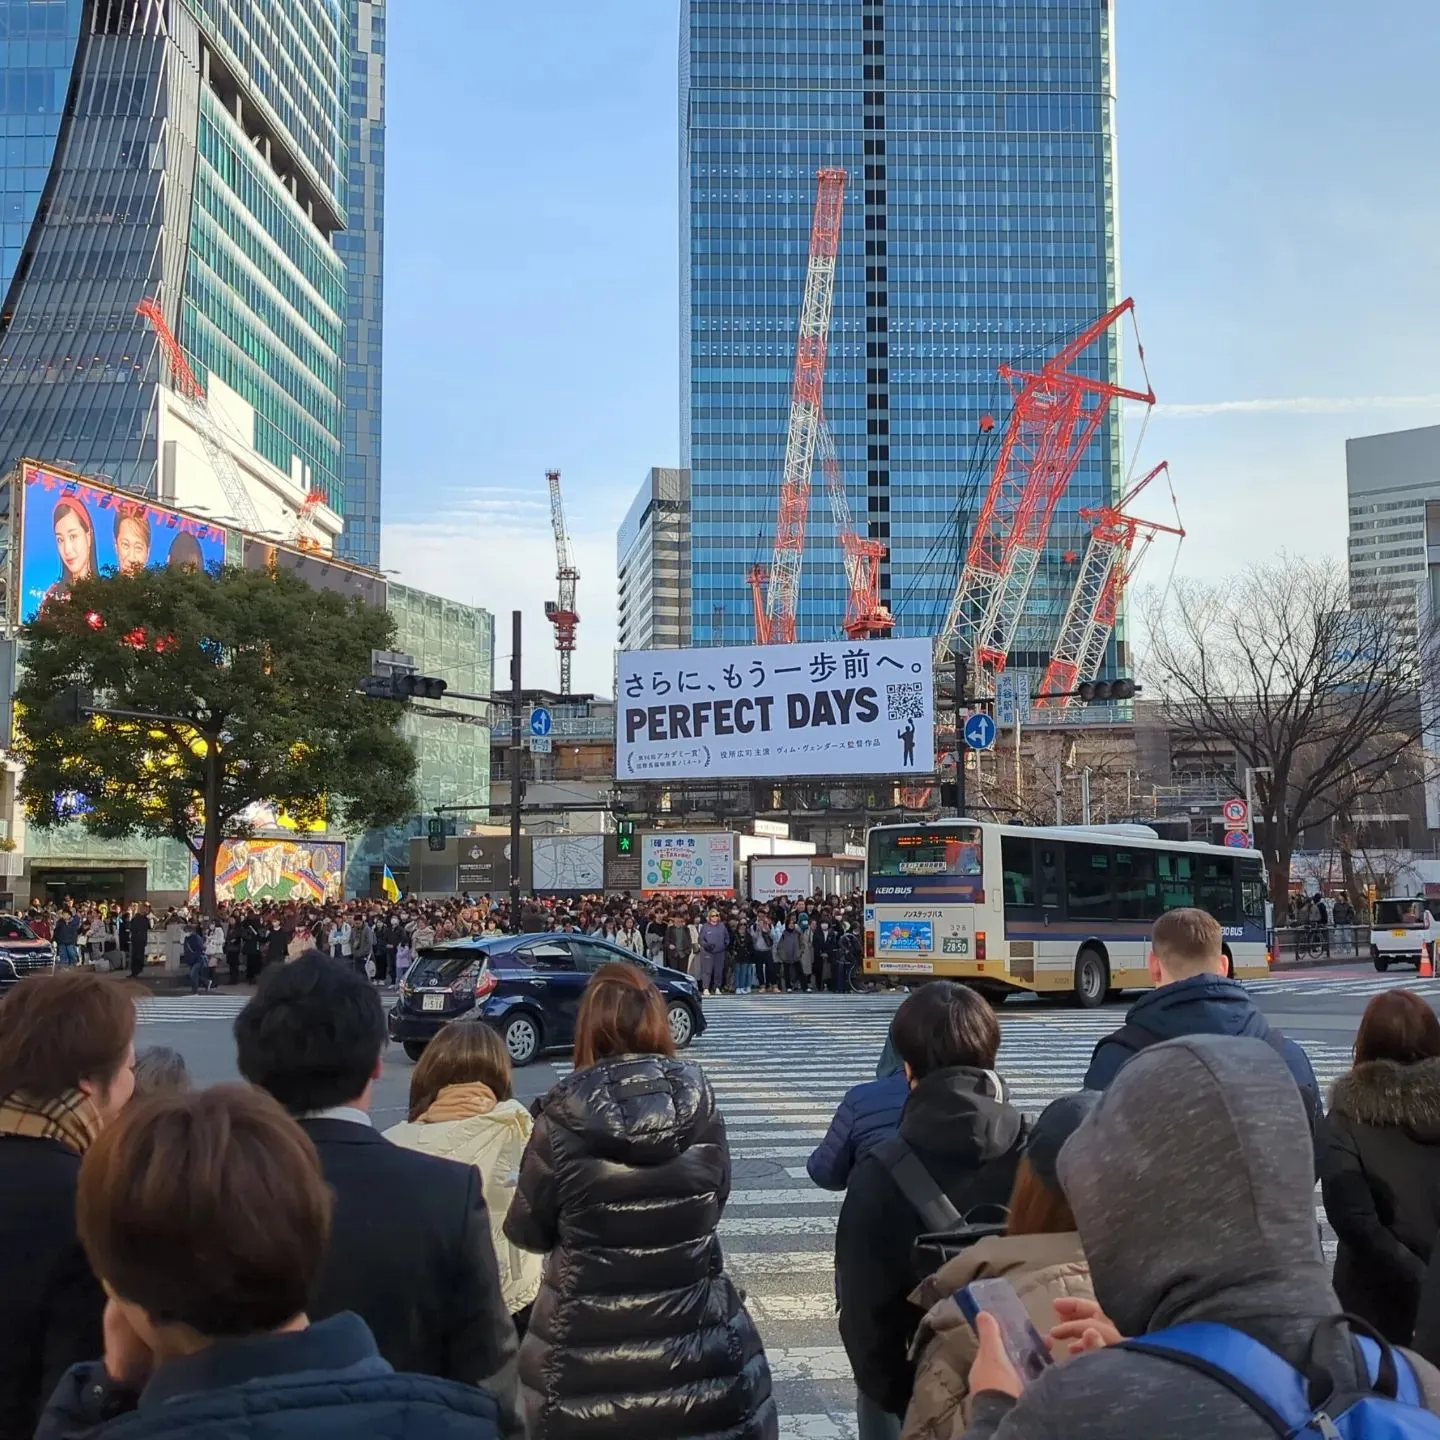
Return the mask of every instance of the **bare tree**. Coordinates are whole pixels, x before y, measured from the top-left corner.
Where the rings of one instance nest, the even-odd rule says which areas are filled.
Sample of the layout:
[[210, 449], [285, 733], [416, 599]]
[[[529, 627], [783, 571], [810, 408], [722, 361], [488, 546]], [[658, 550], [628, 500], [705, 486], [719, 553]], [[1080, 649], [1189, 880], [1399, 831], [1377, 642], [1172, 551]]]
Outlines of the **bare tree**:
[[[1345, 570], [1339, 563], [1282, 557], [1219, 582], [1178, 581], [1165, 600], [1151, 599], [1144, 609], [1149, 641], [1143, 676], [1149, 690], [1159, 693], [1173, 737], [1188, 740], [1215, 740], [1232, 747], [1241, 766], [1252, 771], [1259, 812], [1255, 832], [1268, 868], [1272, 901], [1281, 916], [1287, 903], [1291, 860], [1301, 825], [1325, 825], [1354, 810], [1357, 799], [1394, 789], [1401, 762], [1423, 732], [1419, 656], [1431, 651], [1412, 607], [1351, 606]], [[1244, 792], [1244, 770], [1234, 777], [1236, 794]]]

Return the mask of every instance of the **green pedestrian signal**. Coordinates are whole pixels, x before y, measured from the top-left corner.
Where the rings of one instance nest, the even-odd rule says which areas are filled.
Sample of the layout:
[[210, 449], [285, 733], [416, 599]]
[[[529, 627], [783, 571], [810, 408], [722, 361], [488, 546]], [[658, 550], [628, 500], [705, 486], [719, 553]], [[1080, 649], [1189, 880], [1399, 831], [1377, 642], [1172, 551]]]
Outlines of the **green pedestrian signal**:
[[629, 855], [633, 853], [635, 832], [635, 824], [633, 820], [619, 819], [617, 823], [617, 854], [622, 855]]

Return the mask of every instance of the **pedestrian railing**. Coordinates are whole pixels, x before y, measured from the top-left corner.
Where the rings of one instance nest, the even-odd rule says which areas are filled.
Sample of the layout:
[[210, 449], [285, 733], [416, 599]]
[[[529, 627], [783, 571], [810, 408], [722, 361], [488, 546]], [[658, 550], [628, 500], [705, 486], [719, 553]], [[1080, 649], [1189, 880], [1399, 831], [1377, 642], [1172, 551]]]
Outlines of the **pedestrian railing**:
[[1366, 925], [1318, 925], [1283, 927], [1272, 932], [1272, 955], [1275, 963], [1293, 963], [1310, 960], [1369, 958], [1370, 927]]

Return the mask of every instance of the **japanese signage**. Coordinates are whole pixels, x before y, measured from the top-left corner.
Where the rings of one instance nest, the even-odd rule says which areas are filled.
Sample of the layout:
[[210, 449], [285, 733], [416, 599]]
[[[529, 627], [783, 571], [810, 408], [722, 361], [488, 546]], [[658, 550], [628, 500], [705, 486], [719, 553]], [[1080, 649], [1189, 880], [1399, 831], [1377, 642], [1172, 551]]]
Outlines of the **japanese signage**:
[[643, 893], [714, 894], [734, 892], [734, 836], [728, 832], [711, 832], [692, 834], [664, 832], [642, 835], [641, 886]]
[[914, 639], [627, 652], [620, 655], [616, 755], [616, 777], [626, 780], [862, 774], [928, 774], [934, 770], [932, 657], [930, 640]]
[[48, 597], [63, 594], [71, 583], [110, 572], [130, 573], [159, 566], [207, 570], [224, 565], [226, 541], [225, 529], [148, 502], [142, 498], [28, 464], [24, 468], [24, 541], [21, 564], [21, 622], [33, 620]]

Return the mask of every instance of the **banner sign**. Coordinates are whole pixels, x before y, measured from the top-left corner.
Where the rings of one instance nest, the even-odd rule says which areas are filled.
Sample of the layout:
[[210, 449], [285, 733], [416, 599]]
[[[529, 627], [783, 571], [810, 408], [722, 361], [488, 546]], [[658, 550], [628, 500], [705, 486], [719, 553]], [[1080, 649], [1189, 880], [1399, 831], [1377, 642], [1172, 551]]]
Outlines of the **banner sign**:
[[641, 889], [643, 893], [708, 894], [734, 893], [734, 835], [728, 832], [708, 832], [696, 834], [661, 832], [642, 835]]
[[749, 860], [749, 891], [751, 900], [766, 903], [780, 899], [809, 897], [814, 892], [812, 863], [809, 857], [800, 856], [784, 857], [757, 857]]
[[[221, 902], [333, 903], [343, 899], [346, 851], [344, 842], [311, 843], [306, 841], [226, 839], [221, 842], [216, 869], [216, 897]], [[192, 904], [198, 902], [199, 890], [198, 866], [192, 858], [189, 897]]]
[[616, 776], [623, 780], [821, 776], [852, 774], [930, 774], [934, 771], [932, 641], [916, 638], [621, 653], [618, 672]]
[[226, 530], [138, 497], [28, 464], [23, 469], [24, 489], [23, 544], [21, 563], [21, 622], [32, 621], [49, 595], [63, 593], [71, 582], [111, 572], [127, 573], [164, 566], [207, 570], [225, 564]]

